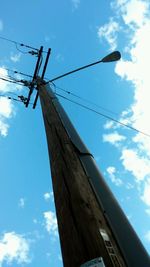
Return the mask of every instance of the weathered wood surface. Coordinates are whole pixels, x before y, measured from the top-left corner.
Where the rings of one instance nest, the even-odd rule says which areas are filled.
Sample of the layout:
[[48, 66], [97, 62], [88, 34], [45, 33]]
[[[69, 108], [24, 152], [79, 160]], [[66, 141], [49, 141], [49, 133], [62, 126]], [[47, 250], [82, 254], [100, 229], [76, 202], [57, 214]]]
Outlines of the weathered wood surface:
[[105, 229], [108, 234], [120, 264], [119, 266], [124, 267], [126, 266], [112, 233], [100, 207], [96, 199], [80, 161], [77, 153], [67, 134], [57, 113], [49, 95], [44, 86], [40, 86], [39, 92], [45, 125], [49, 152], [52, 178], [58, 225], [62, 252], [64, 267], [80, 267], [80, 265], [90, 260], [98, 257], [102, 257], [106, 267], [115, 267], [110, 258], [102, 237], [100, 234], [100, 229]]

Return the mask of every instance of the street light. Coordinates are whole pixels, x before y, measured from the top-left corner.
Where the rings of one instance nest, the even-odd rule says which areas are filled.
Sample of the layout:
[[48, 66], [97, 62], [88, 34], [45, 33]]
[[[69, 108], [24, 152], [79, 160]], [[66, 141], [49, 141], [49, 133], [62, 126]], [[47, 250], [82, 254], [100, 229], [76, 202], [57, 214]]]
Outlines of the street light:
[[54, 81], [66, 76], [67, 76], [73, 73], [84, 69], [100, 63], [106, 63], [110, 62], [117, 61], [121, 58], [121, 55], [119, 51], [115, 51], [111, 53], [106, 56], [100, 60], [96, 62], [80, 67], [74, 70], [70, 71], [66, 73], [56, 77], [52, 79], [47, 82], [46, 83], [46, 84], [50, 82], [54, 82]]
[[[84, 69], [97, 64], [102, 63], [106, 63], [116, 61], [120, 59], [121, 57], [121, 55], [119, 51], [115, 51], [111, 53], [106, 56], [100, 60], [96, 62], [80, 67], [74, 70], [73, 70], [61, 75], [54, 78], [44, 83], [47, 84], [50, 82], [53, 82], [59, 79], [69, 75], [73, 73]], [[49, 49], [46, 60], [42, 76], [42, 80], [44, 77], [44, 75], [48, 61], [50, 53], [51, 50]], [[33, 106], [33, 109], [35, 109], [37, 103], [38, 95], [39, 97], [39, 92], [37, 92]], [[30, 97], [32, 93], [33, 92], [29, 92], [29, 94], [26, 106], [27, 108], [30, 98]]]
[[100, 61], [104, 63], [116, 61], [120, 59], [121, 57], [121, 55], [119, 51], [115, 51], [111, 53], [104, 57], [104, 58]]

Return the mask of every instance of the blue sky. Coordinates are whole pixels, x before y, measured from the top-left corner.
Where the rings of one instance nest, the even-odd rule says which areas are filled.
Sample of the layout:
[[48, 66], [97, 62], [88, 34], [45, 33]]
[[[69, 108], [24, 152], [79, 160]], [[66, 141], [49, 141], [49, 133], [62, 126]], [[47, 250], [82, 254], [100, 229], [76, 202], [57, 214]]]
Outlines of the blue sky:
[[[67, 94], [58, 88], [57, 92], [69, 98], [96, 110], [150, 135], [149, 115], [150, 111], [149, 101], [150, 97], [149, 82], [150, 41], [149, 37], [150, 29], [150, 5], [148, 0], [114, 0], [110, 1], [86, 0], [57, 0], [53, 1], [43, 0], [10, 1], [6, 0], [1, 4], [0, 25], [0, 36], [38, 48], [43, 45], [45, 49], [52, 48], [52, 52], [46, 74], [49, 79], [78, 67], [98, 60], [113, 50], [119, 50], [123, 57], [118, 63], [101, 64], [57, 81], [55, 85], [81, 97], [80, 99]], [[0, 266], [5, 267], [9, 265], [14, 267], [21, 266], [50, 266], [59, 267], [63, 266], [61, 256], [50, 174], [46, 140], [43, 121], [39, 102], [35, 111], [30, 106], [27, 110], [22, 103], [15, 102], [4, 97], [0, 97], [0, 156], [1, 166], [0, 209], [1, 213], [0, 228]], [[82, 138], [94, 156], [105, 179], [127, 216], [147, 250], [150, 254], [150, 137], [117, 124], [60, 98], [62, 104]], [[13, 43], [0, 39], [0, 77], [6, 77], [13, 74], [7, 71], [6, 68], [27, 73], [33, 75], [36, 58], [28, 54], [29, 50], [24, 47], [18, 47], [22, 52], [18, 51]], [[11, 93], [27, 96], [28, 88], [20, 87], [0, 80], [0, 95], [15, 96]], [[96, 106], [88, 101], [94, 102]]]

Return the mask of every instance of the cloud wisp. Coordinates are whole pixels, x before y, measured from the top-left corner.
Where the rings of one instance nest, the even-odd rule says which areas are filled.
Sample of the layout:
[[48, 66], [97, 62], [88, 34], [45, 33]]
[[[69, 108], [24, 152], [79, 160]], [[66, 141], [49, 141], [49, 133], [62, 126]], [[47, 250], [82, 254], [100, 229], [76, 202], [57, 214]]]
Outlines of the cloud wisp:
[[117, 132], [115, 130], [115, 132], [108, 134], [104, 134], [103, 136], [103, 140], [104, 142], [108, 142], [116, 146], [120, 145], [118, 144], [120, 143], [125, 140], [126, 140], [126, 137], [122, 135], [121, 135]]
[[0, 18], [0, 31], [4, 30], [3, 29], [3, 22]]
[[57, 220], [55, 213], [49, 210], [50, 211], [47, 211], [43, 213], [45, 222], [44, 224], [46, 229], [49, 234], [51, 234], [51, 235], [56, 237], [58, 235], [58, 231]]
[[25, 206], [25, 198], [22, 198], [22, 196], [19, 200], [18, 206], [23, 209]]
[[108, 49], [112, 51], [116, 49], [117, 45], [117, 34], [120, 30], [120, 27], [118, 22], [117, 22], [111, 17], [109, 20], [109, 22], [103, 26], [101, 26], [98, 30], [98, 36], [100, 40], [104, 38], [108, 43], [110, 48]]
[[80, 0], [71, 0], [75, 9], [77, 9], [78, 8], [80, 4]]
[[110, 166], [107, 168], [107, 172], [112, 182], [113, 183], [117, 186], [119, 186], [123, 185], [123, 183], [121, 179], [119, 178], [117, 178], [117, 174], [116, 169], [114, 166]]
[[146, 240], [149, 244], [150, 242], [150, 230], [146, 232], [145, 237]]
[[54, 196], [52, 191], [50, 192], [48, 192], [44, 193], [44, 197], [45, 201], [50, 201], [54, 202]]
[[18, 54], [11, 53], [11, 54], [10, 58], [12, 62], [16, 63], [19, 62], [21, 57], [21, 53], [16, 53]]

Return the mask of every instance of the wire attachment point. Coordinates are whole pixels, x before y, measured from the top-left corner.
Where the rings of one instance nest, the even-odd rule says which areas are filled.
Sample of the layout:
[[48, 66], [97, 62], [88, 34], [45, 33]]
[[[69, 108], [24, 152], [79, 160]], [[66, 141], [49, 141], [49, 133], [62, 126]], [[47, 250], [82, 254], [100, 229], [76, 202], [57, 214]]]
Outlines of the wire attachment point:
[[35, 50], [32, 50], [28, 52], [30, 54], [34, 56], [34, 55], [37, 56], [38, 56], [39, 53], [34, 51]]
[[27, 97], [25, 97], [22, 95], [18, 96], [18, 97], [23, 103], [24, 104], [26, 105], [27, 101]]

